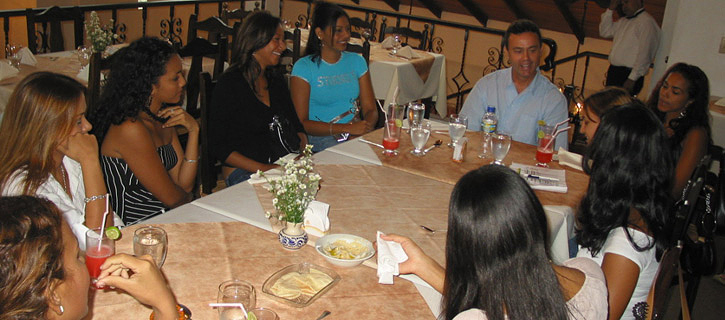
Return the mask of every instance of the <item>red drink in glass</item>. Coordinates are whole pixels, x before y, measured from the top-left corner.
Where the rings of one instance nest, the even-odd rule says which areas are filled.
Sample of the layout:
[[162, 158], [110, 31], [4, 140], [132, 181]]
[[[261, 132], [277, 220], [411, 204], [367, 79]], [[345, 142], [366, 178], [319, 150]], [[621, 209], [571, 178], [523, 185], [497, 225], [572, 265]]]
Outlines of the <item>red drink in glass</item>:
[[537, 149], [536, 156], [536, 160], [540, 163], [548, 163], [552, 161], [553, 154], [553, 150], [549, 149], [547, 150], [540, 147], [538, 148]]
[[386, 150], [396, 150], [399, 146], [399, 139], [395, 138], [385, 137], [383, 140], [383, 145]]
[[107, 258], [113, 255], [114, 249], [108, 246], [102, 245], [100, 249], [96, 246], [91, 247], [87, 248], [86, 253], [86, 265], [88, 269], [90, 277], [95, 280], [99, 277], [101, 270], [100, 268]]
[[[547, 131], [543, 137], [539, 138], [539, 142], [536, 153], [535, 157], [538, 163], [535, 165], [542, 167], [548, 167], [548, 163], [552, 161], [554, 145], [553, 136]], [[546, 126], [546, 130], [549, 131], [550, 126]]]

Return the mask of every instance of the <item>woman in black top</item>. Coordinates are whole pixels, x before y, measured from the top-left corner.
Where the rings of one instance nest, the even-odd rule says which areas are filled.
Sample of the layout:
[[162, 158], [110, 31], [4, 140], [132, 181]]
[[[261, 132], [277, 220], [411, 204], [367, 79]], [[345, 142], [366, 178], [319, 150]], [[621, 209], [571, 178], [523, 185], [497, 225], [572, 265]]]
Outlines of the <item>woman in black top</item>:
[[224, 163], [222, 171], [228, 186], [247, 180], [251, 174], [259, 170], [265, 171], [275, 167], [274, 162], [288, 153], [302, 150], [307, 143], [306, 134], [295, 112], [286, 82], [283, 76], [275, 72], [273, 67], [277, 65], [281, 54], [286, 48], [283, 30], [279, 19], [264, 11], [258, 11], [246, 18], [236, 37], [237, 41], [233, 44], [232, 65], [220, 78], [215, 88], [209, 113], [209, 130], [210, 150], [213, 155]]

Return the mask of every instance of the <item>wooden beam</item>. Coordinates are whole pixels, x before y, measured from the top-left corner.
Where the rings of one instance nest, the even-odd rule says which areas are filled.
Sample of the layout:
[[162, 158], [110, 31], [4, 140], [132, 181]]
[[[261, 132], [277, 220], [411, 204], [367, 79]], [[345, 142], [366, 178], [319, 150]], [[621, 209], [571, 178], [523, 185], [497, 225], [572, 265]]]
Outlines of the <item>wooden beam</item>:
[[469, 13], [475, 17], [484, 27], [487, 25], [488, 15], [484, 11], [475, 1], [471, 0], [458, 0], [459, 3], [464, 6]]
[[569, 5], [570, 1], [564, 0], [555, 0], [555, 3], [558, 9], [561, 13], [565, 19], [571, 30], [577, 38], [580, 44], [584, 42], [585, 34], [583, 27], [578, 23], [576, 18], [570, 10]]
[[398, 11], [400, 6], [400, 1], [398, 0], [382, 0], [387, 4], [393, 9], [396, 11]]
[[513, 12], [517, 18], [518, 19], [527, 19], [531, 20], [531, 19], [527, 14], [523, 12], [516, 2], [516, 0], [505, 0], [506, 5], [508, 6], [509, 10]]
[[442, 13], [442, 9], [435, 0], [420, 0], [427, 9], [438, 18], [441, 18]]

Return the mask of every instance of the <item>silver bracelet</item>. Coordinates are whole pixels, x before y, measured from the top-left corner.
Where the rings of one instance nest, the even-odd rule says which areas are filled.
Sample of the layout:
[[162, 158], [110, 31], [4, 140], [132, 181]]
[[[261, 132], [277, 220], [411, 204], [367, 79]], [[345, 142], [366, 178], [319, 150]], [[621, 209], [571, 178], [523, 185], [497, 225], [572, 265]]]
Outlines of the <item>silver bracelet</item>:
[[84, 202], [87, 204], [93, 201], [101, 199], [105, 199], [110, 195], [108, 194], [104, 194], [100, 195], [95, 195], [90, 197], [86, 197], [84, 198]]
[[195, 159], [188, 159], [185, 157], [182, 159], [186, 162], [191, 163], [195, 163], [199, 161], [199, 158]]

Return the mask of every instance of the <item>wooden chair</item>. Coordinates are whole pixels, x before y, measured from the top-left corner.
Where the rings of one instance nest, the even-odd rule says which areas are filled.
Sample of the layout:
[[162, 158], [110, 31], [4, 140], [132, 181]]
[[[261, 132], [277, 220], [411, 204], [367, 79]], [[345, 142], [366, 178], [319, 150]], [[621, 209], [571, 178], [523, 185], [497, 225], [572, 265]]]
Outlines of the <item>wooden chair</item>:
[[224, 9], [222, 12], [220, 17], [222, 21], [228, 24], [230, 20], [237, 20], [241, 23], [244, 19], [247, 16], [253, 12], [259, 10], [259, 3], [257, 2], [253, 11], [245, 11], [242, 9], [236, 9], [232, 10]]
[[397, 34], [405, 37], [405, 41], [402, 45], [409, 45], [407, 41], [411, 38], [415, 39], [419, 41], [419, 46], [414, 48], [425, 51], [429, 51], [431, 44], [432, 34], [432, 30], [429, 31], [429, 25], [425, 23], [423, 31], [416, 31], [406, 27], [387, 27], [386, 19], [388, 18], [384, 17], [380, 27], [381, 29], [379, 38], [381, 42], [385, 39], [386, 34]]
[[291, 41], [293, 45], [293, 50], [286, 49], [282, 56], [285, 57], [292, 57], [292, 65], [301, 57], [301, 31], [299, 27], [301, 23], [297, 22], [295, 25], [295, 29], [291, 32], [286, 30], [284, 32], [284, 38], [285, 42]]
[[87, 113], [92, 113], [98, 102], [102, 85], [101, 76], [103, 72], [110, 70], [115, 54], [105, 58], [103, 58], [101, 53], [95, 53], [91, 55], [88, 67], [89, 68], [88, 85], [88, 90], [86, 94]]
[[365, 40], [362, 45], [360, 45], [349, 43], [347, 45], [346, 51], [354, 52], [362, 55], [364, 58], [367, 64], [369, 65], [370, 55], [370, 46], [369, 41]]
[[197, 171], [203, 194], [211, 194], [213, 190], [217, 185], [218, 180], [217, 178], [221, 170], [221, 164], [210, 154], [209, 147], [208, 130], [209, 128], [208, 117], [209, 108], [211, 104], [212, 94], [217, 80], [212, 80], [211, 75], [207, 72], [203, 72], [199, 75], [201, 120], [200, 131], [200, 143], [201, 147], [200, 166]]
[[229, 54], [228, 49], [229, 37], [232, 37], [233, 42], [236, 34], [236, 29], [227, 25], [218, 17], [211, 17], [201, 21], [197, 21], [198, 19], [197, 14], [191, 14], [189, 20], [189, 26], [187, 40], [187, 44], [191, 43], [194, 39], [199, 38], [198, 31], [205, 31], [207, 34], [207, 39], [210, 43], [219, 45], [221, 50], [216, 54], [210, 55], [211, 58], [215, 59], [215, 67], [213, 71], [213, 77], [216, 78], [223, 72], [224, 62], [229, 60]]
[[370, 23], [361, 19], [356, 17], [352, 17], [349, 21], [351, 28], [351, 37], [356, 38], [369, 40], [371, 33], [365, 36], [365, 32], [372, 32], [372, 28]]
[[[79, 7], [75, 7], [64, 9], [57, 6], [53, 6], [40, 13], [36, 13], [30, 8], [26, 9], [26, 15], [28, 39], [28, 46], [32, 53], [36, 54], [40, 52], [51, 52], [64, 51], [64, 41], [61, 26], [61, 21], [73, 21], [74, 28], [73, 31], [75, 48], [82, 45], [84, 37], [83, 32], [83, 25], [84, 17]], [[36, 32], [36, 23], [40, 23], [42, 27], [42, 32]], [[41, 38], [38, 42], [38, 34]]]
[[[186, 108], [187, 112], [196, 118], [200, 117], [200, 112], [197, 107], [199, 95], [199, 75], [202, 71], [203, 57], [211, 55], [218, 55], [221, 50], [227, 50], [220, 44], [214, 44], [205, 39], [196, 37], [185, 46], [178, 50], [180, 57], [191, 57], [192, 61], [187, 77], [186, 94]], [[223, 61], [215, 60], [214, 70], [223, 70]]]

